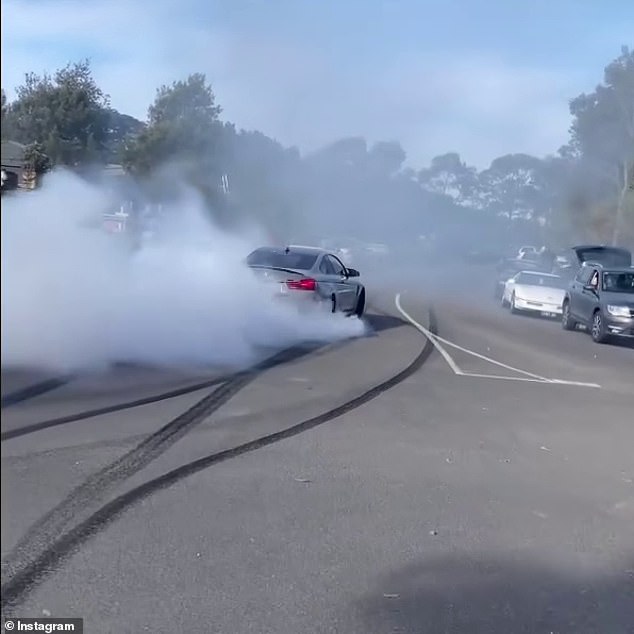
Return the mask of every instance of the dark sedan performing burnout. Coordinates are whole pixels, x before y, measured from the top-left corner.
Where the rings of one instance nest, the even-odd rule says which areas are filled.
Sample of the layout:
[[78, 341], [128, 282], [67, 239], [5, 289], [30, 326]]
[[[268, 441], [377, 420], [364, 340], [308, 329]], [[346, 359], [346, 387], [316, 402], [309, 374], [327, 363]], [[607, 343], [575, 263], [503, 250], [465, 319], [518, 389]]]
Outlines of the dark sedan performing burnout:
[[365, 286], [359, 281], [360, 271], [346, 267], [336, 255], [322, 248], [290, 245], [286, 247], [261, 247], [252, 252], [247, 258], [246, 263], [263, 281], [279, 285], [275, 296], [297, 302], [300, 308], [322, 307], [331, 313], [340, 312], [361, 317], [365, 311], [366, 295]]

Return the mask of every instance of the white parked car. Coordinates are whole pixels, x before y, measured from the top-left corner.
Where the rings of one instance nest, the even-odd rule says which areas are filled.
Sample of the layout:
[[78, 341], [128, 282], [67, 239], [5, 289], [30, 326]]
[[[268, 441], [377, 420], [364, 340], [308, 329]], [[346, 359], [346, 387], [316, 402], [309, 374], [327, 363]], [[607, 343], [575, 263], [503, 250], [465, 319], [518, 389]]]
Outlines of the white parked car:
[[502, 306], [510, 308], [511, 312], [515, 314], [523, 312], [535, 312], [545, 316], [558, 316], [562, 314], [562, 306], [568, 283], [565, 279], [557, 275], [532, 271], [521, 271], [505, 282], [502, 300]]

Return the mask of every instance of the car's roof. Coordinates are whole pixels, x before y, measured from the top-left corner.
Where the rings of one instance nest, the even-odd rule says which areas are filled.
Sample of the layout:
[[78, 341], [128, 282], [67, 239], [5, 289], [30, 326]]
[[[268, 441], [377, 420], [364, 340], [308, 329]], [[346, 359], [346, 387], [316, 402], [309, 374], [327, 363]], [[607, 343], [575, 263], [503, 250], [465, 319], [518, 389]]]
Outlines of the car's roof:
[[295, 252], [310, 253], [310, 254], [327, 253], [328, 251], [320, 247], [305, 245], [300, 245], [292, 244], [285, 247]]
[[322, 253], [328, 253], [330, 252], [319, 247], [298, 245], [289, 245], [287, 246], [267, 246], [259, 247], [256, 251], [267, 251], [279, 253], [283, 252], [287, 249], [291, 252], [300, 254], [313, 255], [318, 255]]

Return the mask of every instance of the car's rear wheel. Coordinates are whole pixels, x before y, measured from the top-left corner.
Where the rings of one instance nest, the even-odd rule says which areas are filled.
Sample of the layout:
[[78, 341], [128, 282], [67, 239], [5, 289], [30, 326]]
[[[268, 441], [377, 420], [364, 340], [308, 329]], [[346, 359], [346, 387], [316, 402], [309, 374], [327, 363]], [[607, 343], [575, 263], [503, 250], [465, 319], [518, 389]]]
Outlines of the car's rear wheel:
[[565, 330], [571, 331], [576, 329], [577, 324], [571, 315], [569, 301], [565, 301], [562, 307], [562, 322], [561, 320], [562, 328]]
[[596, 310], [593, 316], [591, 328], [591, 336], [594, 342], [598, 343], [602, 343], [606, 342], [609, 338], [609, 334], [606, 329], [602, 314], [600, 310]]

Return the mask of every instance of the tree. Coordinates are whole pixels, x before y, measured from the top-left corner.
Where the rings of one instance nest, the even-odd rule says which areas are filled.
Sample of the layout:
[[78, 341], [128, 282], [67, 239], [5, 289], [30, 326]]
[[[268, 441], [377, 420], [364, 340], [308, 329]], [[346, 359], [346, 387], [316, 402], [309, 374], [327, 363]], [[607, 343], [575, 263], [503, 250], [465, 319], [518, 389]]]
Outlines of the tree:
[[256, 221], [267, 230], [271, 238], [282, 242], [291, 240], [297, 231], [302, 231], [302, 209], [300, 199], [300, 176], [301, 163], [299, 153], [295, 148], [288, 149], [260, 132], [244, 131], [236, 132], [232, 125], [226, 124], [223, 127], [223, 138], [221, 142], [223, 167], [229, 181], [228, 201], [234, 215]]
[[7, 136], [26, 145], [37, 144], [54, 164], [74, 166], [84, 162], [97, 162], [103, 159], [108, 135], [108, 113], [109, 99], [97, 85], [92, 75], [89, 62], [85, 60], [65, 67], [57, 71], [53, 77], [46, 74], [41, 76], [31, 73], [26, 75], [24, 84], [17, 89], [17, 99], [8, 106], [5, 118]]
[[361, 137], [346, 137], [333, 142], [310, 155], [309, 162], [331, 170], [337, 170], [345, 167], [357, 169], [366, 167], [368, 153], [366, 140]]
[[418, 179], [422, 187], [427, 191], [451, 197], [456, 203], [473, 207], [479, 206], [477, 201], [478, 193], [478, 181], [477, 170], [463, 162], [459, 154], [454, 152], [450, 152], [433, 158], [430, 167], [419, 171]]
[[232, 222], [232, 215], [229, 200], [222, 186], [222, 175], [226, 173], [227, 142], [230, 136], [219, 120], [221, 109], [215, 102], [215, 95], [204, 74], [196, 73], [188, 76], [186, 80], [175, 81], [170, 86], [164, 85], [157, 90], [155, 100], [148, 110], [147, 123], [143, 129], [125, 141], [121, 155], [123, 166], [135, 176], [145, 182], [146, 190], [151, 197], [164, 199], [176, 194], [183, 185], [195, 188], [220, 222]]
[[384, 141], [375, 143], [370, 150], [368, 158], [371, 165], [375, 166], [377, 170], [380, 174], [390, 176], [400, 171], [406, 159], [406, 153], [399, 143], [394, 141], [388, 142]]
[[634, 52], [623, 46], [621, 55], [605, 68], [603, 84], [598, 85], [593, 93], [581, 95], [571, 101], [570, 110], [574, 120], [571, 129], [571, 146], [583, 163], [592, 170], [599, 190], [607, 192], [614, 202], [612, 206], [612, 243], [616, 245], [625, 227], [634, 223], [634, 212], [630, 194], [634, 169]]
[[4, 89], [1, 89], [1, 126], [0, 128], [3, 141], [6, 137], [7, 139], [6, 132], [7, 132], [6, 121], [7, 107], [8, 109], [7, 98]]
[[510, 154], [495, 159], [487, 170], [481, 172], [479, 176], [480, 184], [483, 190], [487, 209], [498, 216], [513, 219], [536, 220], [544, 214], [548, 205], [546, 192], [547, 187], [543, 162], [539, 159], [525, 154]]
[[52, 165], [50, 158], [45, 152], [43, 146], [36, 142], [27, 146], [24, 153], [24, 162], [32, 168], [36, 176], [39, 176], [45, 173], [51, 169]]
[[125, 165], [136, 174], [146, 176], [158, 168], [169, 163], [188, 164], [190, 175], [194, 162], [202, 170], [209, 168], [213, 160], [220, 134], [221, 125], [217, 119], [222, 109], [215, 104], [215, 97], [211, 87], [206, 81], [205, 75], [198, 73], [190, 75], [185, 81], [176, 81], [170, 86], [165, 85], [158, 89], [154, 103], [149, 107], [147, 126], [133, 139], [128, 143], [123, 153]]
[[113, 109], [109, 109], [107, 113], [108, 117], [108, 131], [105, 146], [107, 159], [112, 162], [117, 162], [121, 160], [121, 156], [126, 144], [131, 142], [138, 137], [145, 128], [144, 123], [129, 115], [123, 114]]

